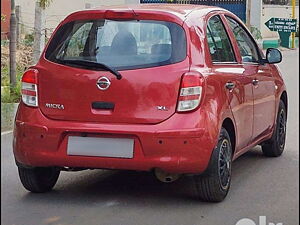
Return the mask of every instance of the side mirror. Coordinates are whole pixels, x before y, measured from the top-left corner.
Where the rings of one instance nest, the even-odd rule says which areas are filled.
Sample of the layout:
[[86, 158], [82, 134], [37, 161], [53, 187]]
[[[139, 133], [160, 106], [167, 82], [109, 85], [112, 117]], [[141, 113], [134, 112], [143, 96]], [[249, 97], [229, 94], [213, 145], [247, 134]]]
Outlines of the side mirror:
[[266, 52], [266, 62], [270, 64], [274, 64], [279, 63], [282, 61], [282, 56], [281, 52], [277, 49], [273, 48], [268, 48]]

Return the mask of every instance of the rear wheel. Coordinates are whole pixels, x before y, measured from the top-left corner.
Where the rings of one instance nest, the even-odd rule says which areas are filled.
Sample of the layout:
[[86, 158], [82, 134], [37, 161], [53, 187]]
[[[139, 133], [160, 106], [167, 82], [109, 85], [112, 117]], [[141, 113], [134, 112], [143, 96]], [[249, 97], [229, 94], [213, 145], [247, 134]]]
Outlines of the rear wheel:
[[232, 152], [232, 148], [229, 135], [226, 129], [222, 128], [220, 134], [219, 138], [218, 143], [213, 152], [208, 168], [204, 174], [194, 176], [194, 180], [195, 180], [198, 197], [202, 200], [212, 202], [221, 202], [227, 195], [230, 187], [231, 179]]
[[26, 189], [32, 192], [37, 193], [41, 193], [50, 191], [53, 188], [57, 181], [60, 173], [60, 170], [56, 168], [52, 167], [42, 167], [30, 168], [18, 167], [19, 175], [21, 182]]
[[280, 156], [283, 152], [285, 146], [286, 132], [286, 123], [287, 119], [286, 108], [282, 100], [280, 100], [276, 123], [275, 126], [274, 132], [271, 139], [262, 144], [262, 150], [265, 156], [272, 157], [276, 157]]

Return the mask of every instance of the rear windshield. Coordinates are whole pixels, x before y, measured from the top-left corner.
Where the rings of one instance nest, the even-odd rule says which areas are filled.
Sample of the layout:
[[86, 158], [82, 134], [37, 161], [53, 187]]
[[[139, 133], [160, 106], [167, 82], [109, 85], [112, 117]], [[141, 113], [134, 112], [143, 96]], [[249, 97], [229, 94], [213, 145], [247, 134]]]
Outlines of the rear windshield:
[[166, 65], [176, 63], [182, 61], [186, 58], [186, 39], [185, 32], [182, 27], [174, 23], [162, 21], [143, 20], [137, 21], [120, 21], [100, 19], [94, 20], [76, 21], [65, 24], [55, 34], [46, 52], [46, 58], [51, 61], [58, 63], [62, 60], [86, 60], [105, 64], [119, 70], [142, 68]]

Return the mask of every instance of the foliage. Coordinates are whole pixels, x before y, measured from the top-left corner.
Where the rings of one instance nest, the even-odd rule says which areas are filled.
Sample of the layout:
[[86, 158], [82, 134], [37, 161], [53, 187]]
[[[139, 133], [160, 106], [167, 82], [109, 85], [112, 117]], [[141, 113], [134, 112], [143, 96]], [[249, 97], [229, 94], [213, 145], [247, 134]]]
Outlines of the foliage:
[[253, 36], [255, 40], [261, 40], [262, 38], [261, 31], [257, 28], [253, 26], [251, 26], [250, 29], [250, 31]]
[[[32, 43], [31, 45], [27, 45], [22, 41], [20, 44], [19, 42], [18, 48], [16, 54], [17, 68], [24, 68], [29, 66], [32, 65], [32, 51], [33, 53], [32, 47]], [[9, 45], [3, 42], [3, 44], [1, 41], [1, 72], [3, 68], [8, 67], [9, 63]]]
[[6, 19], [6, 15], [2, 14], [1, 15], [1, 21], [5, 21]]
[[9, 81], [9, 70], [8, 65], [1, 68], [1, 86], [7, 86], [10, 88], [5, 89], [1, 95], [1, 102], [4, 103], [18, 103], [20, 99], [21, 95], [21, 78], [25, 68], [18, 65], [17, 66], [17, 83], [15, 87], [10, 86]]
[[[9, 69], [8, 65], [6, 65], [1, 67], [1, 86], [9, 86], [10, 82], [9, 84]], [[17, 79], [20, 78], [26, 69], [24, 66], [17, 65], [16, 71], [17, 77]]]
[[17, 76], [17, 85], [14, 87], [10, 87], [10, 89], [6, 89], [5, 88], [4, 93], [1, 94], [1, 102], [4, 103], [18, 103], [20, 101], [21, 95], [21, 78], [22, 74], [20, 73], [18, 73]]
[[29, 33], [31, 34], [26, 34], [24, 40], [22, 40], [23, 44], [26, 46], [32, 46], [34, 41], [34, 37], [33, 33]]
[[1, 46], [8, 46], [9, 44], [9, 40], [3, 39], [1, 41]]
[[52, 1], [53, 0], [39, 0], [40, 7], [44, 9], [48, 7]]
[[1, 68], [1, 86], [5, 86], [9, 85], [9, 70], [8, 66], [4, 66], [2, 67]]
[[1, 96], [1, 102], [6, 103], [15, 103], [19, 102], [21, 95], [21, 77], [26, 69], [27, 68], [31, 65], [32, 59], [32, 46], [25, 46], [23, 42], [19, 44], [16, 56], [17, 61], [16, 72], [16, 77], [17, 83], [15, 87], [11, 87], [10, 85], [9, 72], [9, 48], [6, 44], [1, 42], [1, 86], [5, 86], [10, 88], [4, 88], [2, 93]]

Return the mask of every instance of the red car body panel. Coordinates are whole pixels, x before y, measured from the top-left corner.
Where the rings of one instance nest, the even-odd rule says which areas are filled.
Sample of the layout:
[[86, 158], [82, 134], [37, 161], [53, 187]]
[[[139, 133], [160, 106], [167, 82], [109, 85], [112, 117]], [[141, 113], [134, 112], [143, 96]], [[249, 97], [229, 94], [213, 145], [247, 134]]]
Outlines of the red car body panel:
[[[44, 115], [51, 119], [75, 121], [120, 123], [133, 123], [153, 124], [161, 122], [167, 119], [175, 113], [180, 83], [182, 74], [188, 71], [189, 65], [188, 59], [174, 65], [160, 66], [160, 73], [157, 73], [157, 68], [151, 68], [139, 69], [135, 71], [130, 70], [122, 72], [123, 79], [118, 81], [116, 77], [109, 72], [101, 71], [94, 71], [75, 68], [71, 68], [44, 60], [40, 61], [39, 65], [35, 67], [43, 75], [43, 79], [39, 80], [40, 109]], [[116, 106], [113, 111], [103, 110], [96, 110], [91, 108], [91, 103], [100, 99], [101, 101], [114, 102]], [[109, 89], [104, 92], [100, 92], [96, 85], [97, 81], [101, 75], [109, 78], [112, 84]], [[47, 102], [60, 102], [64, 104], [65, 110], [55, 110], [44, 107]], [[157, 111], [156, 105], [165, 105], [169, 110], [167, 111]], [[163, 73], [164, 82], [159, 82]], [[53, 88], [48, 89], [50, 83]], [[62, 79], [62, 73], [57, 71], [64, 71]], [[87, 91], [81, 92], [77, 90], [85, 90]], [[76, 99], [76, 105], [73, 103]]]
[[[38, 108], [29, 107], [21, 102], [16, 116], [13, 146], [16, 161], [27, 166], [50, 166], [96, 168], [143, 170], [147, 171], [157, 167], [173, 173], [201, 173], [207, 168], [212, 152], [217, 142], [220, 130], [225, 119], [232, 121], [235, 138], [233, 160], [255, 145], [271, 137], [276, 119], [276, 114], [280, 98], [285, 90], [285, 86], [276, 66], [267, 64], [263, 65], [246, 65], [242, 63], [237, 44], [226, 22], [225, 26], [230, 37], [237, 60], [237, 64], [212, 64], [206, 37], [206, 25], [209, 18], [217, 13], [225, 23], [225, 15], [229, 15], [239, 21], [232, 13], [216, 7], [185, 5], [167, 5], [141, 5], [132, 8], [140, 19], [159, 20], [173, 22], [181, 25], [185, 31], [187, 42], [187, 58], [179, 63], [169, 65], [135, 70], [122, 71], [123, 79], [119, 81], [109, 72], [101, 72], [68, 67], [51, 62], [46, 59], [44, 53], [35, 68], [39, 71], [38, 91], [40, 96]], [[66, 151], [67, 139], [69, 135], [77, 136], [134, 138], [134, 157], [130, 159], [78, 156], [69, 156]], [[200, 106], [191, 112], [181, 113], [176, 112], [181, 77], [184, 72], [195, 71], [201, 73], [205, 80]], [[103, 18], [107, 10], [122, 12], [129, 11], [126, 7], [103, 9], [88, 10], [74, 13], [66, 18], [59, 26], [74, 20]], [[95, 100], [95, 95], [106, 101], [117, 101], [121, 109], [128, 105], [126, 112], [118, 109], [113, 112], [91, 110], [90, 103]], [[103, 94], [96, 89], [96, 84], [99, 74], [109, 77], [113, 84], [110, 90], [111, 95]], [[67, 108], [63, 111], [57, 111], [43, 107], [48, 101], [57, 103], [62, 102]], [[224, 85], [229, 81], [235, 82], [236, 87], [231, 93]], [[155, 111], [155, 105], [166, 105], [170, 111]], [[261, 81], [257, 87], [253, 87], [252, 79]], [[72, 102], [76, 101], [77, 109]]]
[[[204, 112], [199, 122], [198, 111], [191, 113], [188, 119], [185, 114], [175, 114], [169, 119], [161, 123], [155, 125], [135, 124], [110, 124], [87, 122], [83, 124], [78, 122], [50, 120], [43, 115], [39, 109], [31, 109], [21, 103], [18, 110], [18, 116], [16, 120], [14, 132], [14, 153], [17, 161], [26, 165], [43, 166], [54, 166], [52, 165], [74, 167], [103, 168], [145, 170], [149, 170], [157, 167], [170, 172], [184, 172], [188, 173], [204, 171], [209, 161], [211, 150], [216, 143], [209, 138], [219, 131], [215, 129], [207, 129], [208, 125], [216, 118], [210, 118], [210, 112]], [[88, 136], [133, 137], [135, 140], [134, 153], [134, 159], [125, 159], [92, 157], [67, 156], [66, 149], [67, 135], [79, 135], [86, 134]], [[199, 149], [194, 147], [199, 145]]]

